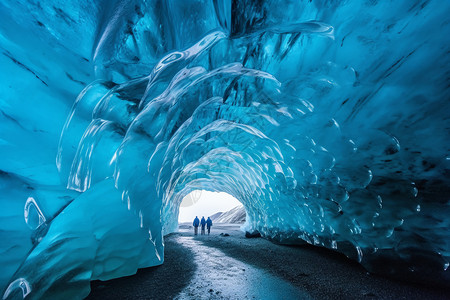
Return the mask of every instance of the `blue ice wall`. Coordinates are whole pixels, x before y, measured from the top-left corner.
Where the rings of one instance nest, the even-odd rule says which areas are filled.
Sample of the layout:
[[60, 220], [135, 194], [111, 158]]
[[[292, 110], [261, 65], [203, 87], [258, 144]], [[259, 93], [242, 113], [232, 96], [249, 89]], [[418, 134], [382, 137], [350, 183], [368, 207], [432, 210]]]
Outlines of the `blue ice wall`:
[[333, 249], [359, 261], [369, 271], [415, 280], [449, 284], [450, 234], [449, 209], [449, 65], [450, 3], [434, 0], [410, 1], [243, 1], [212, 0], [208, 1], [30, 1], [0, 3], [0, 155], [0, 263], [3, 267], [0, 283], [4, 298], [83, 297], [89, 292], [89, 280], [113, 278], [133, 274], [137, 269], [163, 263], [163, 235], [176, 230], [179, 204], [184, 196], [196, 189], [227, 192], [241, 201], [248, 212], [247, 228], [260, 231], [263, 236], [284, 243], [308, 243]]

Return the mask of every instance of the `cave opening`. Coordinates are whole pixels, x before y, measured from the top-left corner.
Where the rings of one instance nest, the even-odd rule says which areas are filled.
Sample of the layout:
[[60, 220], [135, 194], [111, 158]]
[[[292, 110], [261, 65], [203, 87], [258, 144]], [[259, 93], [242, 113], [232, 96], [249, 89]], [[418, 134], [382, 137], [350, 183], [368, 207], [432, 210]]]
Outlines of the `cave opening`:
[[180, 205], [178, 217], [178, 223], [191, 223], [197, 215], [200, 219], [203, 215], [206, 218], [211, 216], [213, 220], [223, 214], [231, 211], [236, 208], [238, 209], [243, 207], [242, 203], [237, 199], [231, 195], [225, 192], [213, 192], [205, 190], [194, 190], [184, 197]]

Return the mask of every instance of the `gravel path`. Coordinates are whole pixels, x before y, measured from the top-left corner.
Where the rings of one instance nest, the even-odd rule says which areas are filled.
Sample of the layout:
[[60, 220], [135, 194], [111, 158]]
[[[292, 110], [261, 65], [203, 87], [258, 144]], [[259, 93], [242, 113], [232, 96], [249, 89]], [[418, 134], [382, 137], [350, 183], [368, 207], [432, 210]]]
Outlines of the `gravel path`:
[[214, 226], [210, 236], [194, 236], [189, 225], [181, 224], [180, 232], [165, 236], [165, 261], [162, 266], [140, 270], [136, 275], [104, 282], [96, 281], [91, 284], [92, 291], [87, 299], [450, 299], [450, 292], [443, 289], [429, 287], [394, 281], [377, 276], [368, 274], [361, 266], [339, 254], [325, 249], [309, 246], [284, 246], [275, 244], [261, 238], [249, 239], [245, 238], [238, 225], [228, 225], [218, 224]]

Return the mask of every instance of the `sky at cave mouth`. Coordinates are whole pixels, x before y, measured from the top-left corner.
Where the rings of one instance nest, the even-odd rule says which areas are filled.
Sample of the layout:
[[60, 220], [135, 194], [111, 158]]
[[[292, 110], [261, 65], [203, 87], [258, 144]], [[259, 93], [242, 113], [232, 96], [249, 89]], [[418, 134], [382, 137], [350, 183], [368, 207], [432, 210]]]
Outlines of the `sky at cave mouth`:
[[180, 210], [178, 220], [179, 223], [188, 222], [192, 221], [197, 215], [200, 219], [203, 215], [206, 218], [211, 215], [218, 212], [225, 212], [237, 206], [242, 205], [236, 198], [224, 192], [213, 192], [202, 190], [195, 190], [190, 193], [184, 197], [180, 205]]

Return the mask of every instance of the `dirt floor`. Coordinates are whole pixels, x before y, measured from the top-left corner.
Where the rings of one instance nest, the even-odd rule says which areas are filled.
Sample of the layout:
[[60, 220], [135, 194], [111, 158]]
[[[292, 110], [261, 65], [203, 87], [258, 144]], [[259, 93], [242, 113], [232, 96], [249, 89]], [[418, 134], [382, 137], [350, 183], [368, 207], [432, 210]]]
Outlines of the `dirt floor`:
[[325, 249], [309, 246], [288, 246], [278, 245], [261, 238], [247, 239], [239, 229], [239, 225], [229, 224], [215, 224], [210, 235], [194, 235], [190, 224], [181, 224], [179, 232], [165, 236], [165, 263], [161, 266], [140, 270], [136, 275], [103, 282], [94, 280], [91, 285], [92, 292], [87, 299], [450, 299], [450, 291], [442, 289], [395, 281], [368, 273], [358, 264], [337, 253]]

